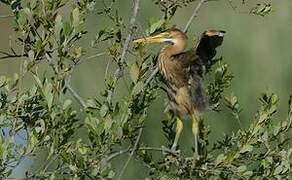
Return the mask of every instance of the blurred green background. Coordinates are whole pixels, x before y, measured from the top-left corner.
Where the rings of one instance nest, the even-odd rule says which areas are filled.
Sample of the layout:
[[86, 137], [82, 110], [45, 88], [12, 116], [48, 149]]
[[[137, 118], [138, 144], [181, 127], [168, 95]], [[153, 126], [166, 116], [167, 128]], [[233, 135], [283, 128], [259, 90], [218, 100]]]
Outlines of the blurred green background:
[[[274, 92], [280, 97], [280, 107], [277, 115], [278, 121], [285, 117], [287, 110], [287, 100], [292, 91], [292, 1], [288, 0], [272, 1], [273, 12], [269, 15], [265, 17], [256, 16], [248, 13], [251, 7], [260, 1], [248, 2], [248, 5], [240, 5], [240, 1], [235, 1], [235, 5], [239, 5], [236, 10], [232, 9], [227, 0], [209, 2], [202, 7], [197, 18], [193, 22], [188, 31], [189, 41], [190, 48], [193, 39], [199, 36], [201, 32], [207, 29], [222, 29], [227, 31], [223, 45], [217, 53], [223, 56], [225, 60], [229, 65], [235, 77], [232, 83], [232, 87], [227, 93], [232, 93], [238, 97], [242, 108], [241, 121], [245, 125], [252, 121], [258, 106], [258, 98], [261, 92], [267, 91]], [[73, 75], [73, 87], [79, 92], [82, 97], [87, 98], [97, 96], [104, 86], [104, 76], [109, 57], [101, 56], [84, 62], [78, 66]], [[163, 112], [165, 95], [160, 91], [161, 95], [152, 106], [145, 126], [145, 130], [143, 134], [142, 141], [152, 146], [161, 146], [165, 144], [165, 140], [161, 128], [161, 120], [166, 117]], [[210, 126], [211, 131], [210, 138], [211, 143], [221, 138], [223, 134], [229, 134], [239, 128], [238, 122], [233, 120], [231, 114], [223, 112], [219, 113], [209, 112], [205, 115], [206, 125]], [[88, 56], [97, 53], [102, 52], [103, 48], [97, 51], [96, 49], [90, 48], [90, 41], [93, 40], [98, 30], [107, 25], [107, 21], [93, 13], [88, 17], [87, 26], [88, 34], [81, 41], [82, 46], [88, 51]], [[161, 18], [162, 14], [157, 6], [150, 0], [141, 0], [140, 11], [138, 17], [138, 24], [145, 30], [150, 19], [156, 19]], [[2, 18], [0, 20], [0, 50], [8, 51], [9, 41], [11, 38], [13, 45], [15, 37], [11, 26], [13, 18]], [[14, 72], [19, 72], [19, 65], [20, 59], [7, 59], [0, 61], [0, 75], [12, 76]], [[178, 27], [183, 28], [191, 14], [196, 2], [186, 8], [180, 9], [172, 20], [172, 23]], [[189, 122], [185, 122], [185, 129], [180, 140], [180, 147], [185, 153], [190, 153], [193, 139], [191, 133]], [[142, 165], [133, 160], [126, 173], [125, 179], [138, 179], [147, 175], [142, 171], [136, 172]], [[131, 12], [132, 0], [118, 0], [115, 5], [123, 16], [127, 20]], [[18, 178], [22, 176], [24, 172], [30, 165], [34, 165], [34, 160], [24, 162], [14, 173], [14, 176]], [[0, 3], [0, 16], [11, 14], [7, 7]], [[153, 46], [148, 49], [156, 53], [159, 46]], [[96, 8], [101, 7], [101, 2], [97, 1]], [[143, 34], [141, 28], [138, 36]], [[124, 160], [123, 157], [116, 161]]]

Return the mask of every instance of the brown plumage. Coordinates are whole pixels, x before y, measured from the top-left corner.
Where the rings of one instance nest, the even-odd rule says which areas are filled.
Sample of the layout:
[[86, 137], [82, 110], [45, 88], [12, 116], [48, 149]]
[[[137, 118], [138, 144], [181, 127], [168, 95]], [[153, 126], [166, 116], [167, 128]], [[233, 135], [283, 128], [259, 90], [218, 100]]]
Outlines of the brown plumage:
[[168, 44], [160, 51], [158, 58], [158, 65], [160, 74], [163, 76], [167, 91], [169, 102], [169, 109], [177, 116], [177, 122], [176, 135], [172, 150], [175, 150], [177, 145], [178, 139], [183, 127], [181, 120], [185, 115], [189, 115], [193, 121], [192, 129], [195, 139], [195, 154], [198, 155], [198, 127], [200, 116], [209, 105], [209, 102], [203, 86], [204, 62], [211, 60], [216, 54], [216, 48], [222, 44], [224, 33], [224, 31], [211, 30], [203, 32], [201, 39], [196, 47], [184, 52], [187, 45], [187, 37], [185, 33], [175, 28], [173, 28], [168, 31], [157, 35], [136, 40], [133, 42], [140, 43], [159, 43], [164, 42]]

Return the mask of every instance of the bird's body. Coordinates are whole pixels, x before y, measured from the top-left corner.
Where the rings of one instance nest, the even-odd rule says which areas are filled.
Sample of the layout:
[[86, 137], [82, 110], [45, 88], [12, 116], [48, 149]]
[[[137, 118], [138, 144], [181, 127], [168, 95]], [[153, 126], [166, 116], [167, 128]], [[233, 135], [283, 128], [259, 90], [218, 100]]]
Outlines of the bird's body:
[[163, 78], [166, 85], [169, 103], [169, 108], [177, 118], [176, 134], [172, 150], [176, 150], [177, 143], [180, 135], [183, 128], [183, 124], [181, 120], [185, 115], [189, 115], [193, 121], [192, 128], [195, 140], [195, 154], [198, 155], [198, 133], [200, 116], [208, 106], [208, 98], [207, 98], [203, 87], [204, 61], [210, 60], [215, 56], [216, 52], [215, 48], [222, 44], [223, 38], [225, 32], [223, 31], [210, 30], [203, 33], [200, 41], [197, 46], [185, 52], [184, 50], [187, 44], [187, 38], [186, 34], [178, 29], [174, 28], [166, 32], [153, 36], [135, 40], [138, 44], [139, 42], [150, 43], [164, 42], [168, 43], [160, 52], [158, 58], [158, 65], [159, 71]]
[[203, 67], [198, 61], [201, 61], [199, 57], [195, 53], [194, 49], [181, 53], [172, 55], [164, 52], [166, 51], [168, 52], [167, 48], [163, 49], [162, 50], [158, 58], [158, 66], [161, 74], [167, 87], [167, 92], [169, 100], [169, 107], [172, 112], [180, 118], [187, 114], [199, 114], [205, 110], [208, 105], [207, 98], [204, 91], [202, 80], [203, 77], [200, 71]]

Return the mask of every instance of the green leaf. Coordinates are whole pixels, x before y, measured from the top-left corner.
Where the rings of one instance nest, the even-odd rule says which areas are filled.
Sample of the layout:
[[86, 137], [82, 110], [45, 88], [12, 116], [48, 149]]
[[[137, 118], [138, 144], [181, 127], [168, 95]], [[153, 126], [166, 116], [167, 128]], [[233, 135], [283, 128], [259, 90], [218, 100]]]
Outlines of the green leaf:
[[107, 132], [109, 129], [111, 129], [111, 128], [113, 124], [113, 122], [111, 118], [106, 118], [105, 121], [104, 127]]
[[144, 83], [140, 81], [139, 83], [138, 81], [137, 85], [136, 83], [132, 90], [132, 95], [134, 96], [138, 94], [142, 91], [144, 87]]
[[215, 164], [216, 166], [222, 163], [226, 158], [227, 157], [223, 154], [219, 154], [216, 159], [215, 162]]
[[100, 115], [101, 117], [105, 117], [107, 114], [109, 109], [107, 105], [105, 104], [104, 103], [101, 107], [100, 111]]
[[35, 54], [33, 50], [30, 50], [28, 53], [28, 57], [30, 61], [33, 61], [35, 57]]
[[6, 77], [4, 76], [0, 76], [0, 88], [1, 88], [6, 85]]
[[72, 12], [72, 19], [73, 17], [72, 24], [75, 29], [76, 28], [79, 26], [80, 22], [80, 13], [78, 8], [76, 7]]
[[278, 175], [283, 171], [283, 167], [284, 166], [280, 165], [276, 167], [274, 171], [273, 175]]
[[240, 166], [237, 168], [238, 173], [239, 172], [245, 172], [247, 169], [248, 168], [244, 165]]
[[159, 19], [159, 20], [152, 24], [151, 25], [146, 31], [146, 34], [149, 35], [153, 33], [162, 26], [165, 22], [165, 20], [163, 19]]
[[281, 123], [280, 122], [274, 127], [273, 134], [275, 136], [277, 136], [281, 129]]
[[49, 110], [51, 109], [53, 101], [54, 95], [53, 97], [52, 89], [52, 85], [51, 83], [47, 83], [45, 87], [44, 88], [43, 92], [46, 99]]
[[136, 83], [137, 82], [139, 77], [139, 73], [140, 71], [138, 66], [137, 63], [133, 63], [130, 67], [130, 76], [133, 82]]
[[71, 106], [72, 102], [70, 99], [66, 99], [63, 105], [63, 110], [65, 110], [69, 107]]
[[56, 17], [55, 22], [54, 33], [57, 38], [58, 40], [59, 38], [61, 29], [63, 28], [62, 16], [58, 14]]
[[42, 89], [43, 87], [42, 83], [38, 76], [35, 74], [33, 74], [34, 79], [36, 82], [38, 86], [38, 87]]
[[253, 146], [251, 145], [245, 145], [241, 148], [240, 153], [242, 154], [247, 152], [251, 152], [253, 150]]

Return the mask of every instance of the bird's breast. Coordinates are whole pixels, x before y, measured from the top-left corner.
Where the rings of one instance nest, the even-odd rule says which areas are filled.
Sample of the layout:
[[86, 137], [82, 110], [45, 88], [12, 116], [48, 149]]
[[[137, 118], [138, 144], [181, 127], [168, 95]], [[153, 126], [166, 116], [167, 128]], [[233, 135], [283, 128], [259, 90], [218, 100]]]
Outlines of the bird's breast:
[[188, 74], [187, 69], [182, 66], [181, 62], [169, 57], [167, 58], [163, 56], [160, 56], [158, 60], [158, 64], [160, 72], [164, 79], [166, 84], [168, 84], [172, 86], [176, 86], [178, 88], [184, 86], [186, 86], [188, 83]]

